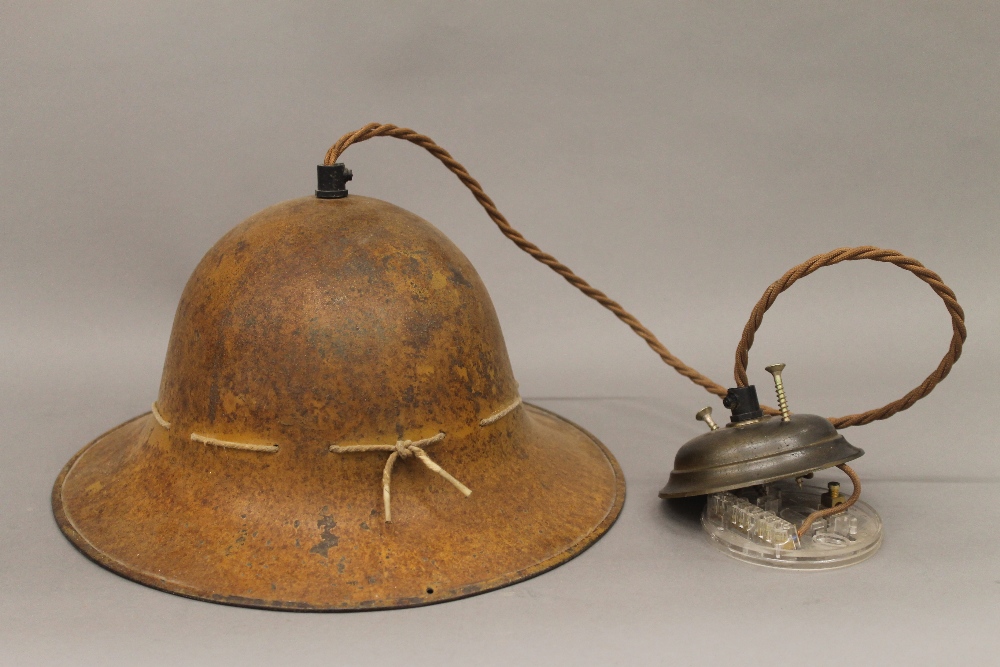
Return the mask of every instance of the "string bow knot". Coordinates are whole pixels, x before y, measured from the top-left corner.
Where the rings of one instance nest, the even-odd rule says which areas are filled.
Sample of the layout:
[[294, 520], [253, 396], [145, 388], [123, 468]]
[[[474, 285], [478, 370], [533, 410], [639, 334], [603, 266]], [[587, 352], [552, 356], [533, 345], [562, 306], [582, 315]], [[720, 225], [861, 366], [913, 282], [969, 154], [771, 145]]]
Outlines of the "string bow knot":
[[471, 490], [443, 469], [429, 457], [422, 447], [442, 441], [447, 436], [443, 431], [434, 436], [416, 441], [406, 440], [397, 440], [395, 444], [354, 445], [346, 446], [331, 445], [328, 450], [333, 453], [346, 453], [375, 451], [390, 452], [383, 471], [383, 495], [385, 518], [385, 523], [391, 523], [391, 477], [393, 468], [398, 458], [408, 459], [415, 456], [429, 469], [442, 477], [449, 482], [465, 496], [470, 496]]

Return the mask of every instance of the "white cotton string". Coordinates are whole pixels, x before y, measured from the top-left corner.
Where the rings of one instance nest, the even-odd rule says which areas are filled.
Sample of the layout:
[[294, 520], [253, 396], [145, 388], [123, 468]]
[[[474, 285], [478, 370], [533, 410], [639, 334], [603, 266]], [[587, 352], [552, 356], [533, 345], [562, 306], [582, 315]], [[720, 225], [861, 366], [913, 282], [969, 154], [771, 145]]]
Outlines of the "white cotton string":
[[279, 450], [278, 444], [255, 444], [226, 441], [195, 433], [192, 433], [190, 437], [192, 441], [200, 442], [209, 445], [226, 448], [249, 451], [273, 453]]
[[396, 460], [401, 457], [405, 459], [415, 455], [429, 469], [441, 476], [467, 497], [471, 494], [471, 490], [451, 475], [432, 460], [422, 448], [441, 441], [447, 436], [442, 432], [434, 436], [416, 441], [400, 440], [393, 444], [351, 445], [347, 446], [331, 445], [328, 450], [332, 453], [382, 452], [389, 452], [389, 456], [386, 462], [383, 472], [383, 495], [385, 518], [385, 523], [391, 523], [391, 475]]
[[169, 430], [170, 429], [171, 423], [165, 420], [159, 411], [156, 402], [153, 402], [151, 406], [152, 410], [152, 414], [154, 418], [162, 428]]
[[493, 424], [512, 412], [517, 408], [522, 405], [522, 399], [519, 395], [513, 402], [504, 408], [484, 419], [480, 421], [480, 426], [483, 427]]

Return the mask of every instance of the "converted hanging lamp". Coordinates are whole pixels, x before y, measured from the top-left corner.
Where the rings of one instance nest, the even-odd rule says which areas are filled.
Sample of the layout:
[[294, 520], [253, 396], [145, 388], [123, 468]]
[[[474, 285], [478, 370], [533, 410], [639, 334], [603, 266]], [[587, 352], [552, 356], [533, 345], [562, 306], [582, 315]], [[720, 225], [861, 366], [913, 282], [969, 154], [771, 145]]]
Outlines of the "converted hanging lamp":
[[388, 203], [347, 193], [351, 172], [336, 160], [349, 145], [377, 136], [399, 137], [427, 149], [464, 182], [505, 236], [626, 322], [666, 363], [716, 395], [727, 391], [678, 360], [633, 315], [516, 232], [465, 169], [428, 137], [391, 125], [371, 124], [343, 137], [328, 152], [315, 196], [285, 202], [259, 212], [227, 233], [203, 258], [183, 291], [170, 339], [159, 394], [150, 412], [120, 425], [87, 445], [68, 462], [54, 485], [52, 500], [57, 522], [70, 541], [92, 560], [127, 578], [169, 592], [214, 602], [271, 609], [356, 610], [413, 606], [460, 598], [511, 584], [561, 564], [586, 549], [612, 526], [623, 506], [626, 485], [613, 455], [589, 433], [559, 416], [521, 401], [493, 306], [476, 270], [447, 238], [423, 219]]

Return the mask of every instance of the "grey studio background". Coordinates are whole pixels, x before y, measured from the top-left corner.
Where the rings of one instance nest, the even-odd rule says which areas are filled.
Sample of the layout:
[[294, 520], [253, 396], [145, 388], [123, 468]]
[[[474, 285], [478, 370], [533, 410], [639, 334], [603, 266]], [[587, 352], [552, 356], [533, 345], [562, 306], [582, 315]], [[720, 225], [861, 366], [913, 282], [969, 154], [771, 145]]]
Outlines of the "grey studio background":
[[[1000, 461], [996, 440], [998, 310], [996, 306], [1000, 159], [1000, 7], [992, 3], [287, 3], [107, 3], [0, 3], [0, 663], [13, 665], [208, 664], [749, 664], [787, 660], [809, 664], [935, 664], [996, 661], [1000, 615]], [[969, 343], [950, 377], [931, 396], [891, 420], [844, 432], [868, 453], [855, 466], [886, 526], [882, 551], [862, 565], [824, 573], [778, 572], [746, 565], [712, 550], [696, 524], [656, 499], [679, 445], [703, 430], [692, 414], [715, 399], [665, 367], [626, 327], [502, 237], [458, 181], [425, 152], [397, 140], [377, 139], [350, 148], [343, 157], [356, 175], [350, 191], [392, 201], [438, 225], [471, 258], [492, 293], [523, 396], [590, 429], [617, 455], [629, 485], [624, 513], [609, 534], [582, 556], [538, 578], [486, 595], [421, 609], [357, 614], [293, 614], [222, 607], [159, 593], [111, 574], [83, 557], [59, 534], [48, 503], [52, 482], [70, 455], [107, 429], [147, 409], [156, 393], [175, 306], [195, 263], [224, 232], [260, 208], [313, 191], [316, 165], [338, 136], [373, 120], [410, 126], [433, 137], [463, 162], [522, 233], [637, 314], [683, 360], [725, 385], [732, 382], [733, 351], [750, 310], [766, 286], [794, 264], [833, 247], [874, 243], [915, 256], [944, 277], [968, 312]], [[751, 379], [772, 396], [764, 364], [783, 360], [791, 409], [836, 416], [875, 407], [901, 396], [936, 367], [951, 329], [943, 304], [921, 281], [889, 265], [853, 261], [812, 275], [777, 300], [751, 352]]]

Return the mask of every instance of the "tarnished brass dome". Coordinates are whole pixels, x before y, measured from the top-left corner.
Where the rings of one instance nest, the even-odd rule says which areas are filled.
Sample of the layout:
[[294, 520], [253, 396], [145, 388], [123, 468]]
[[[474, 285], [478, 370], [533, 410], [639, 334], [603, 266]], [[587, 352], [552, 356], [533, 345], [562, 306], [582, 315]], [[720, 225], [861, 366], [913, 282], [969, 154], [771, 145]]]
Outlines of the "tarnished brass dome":
[[677, 453], [673, 470], [666, 485], [660, 492], [660, 498], [674, 498], [708, 494], [756, 485], [799, 476], [850, 461], [863, 455], [863, 450], [853, 446], [823, 417], [806, 414], [794, 414], [787, 423], [779, 417], [765, 417], [760, 421], [704, 433], [687, 442]]
[[732, 410], [731, 422], [724, 428], [718, 428], [711, 419], [711, 408], [698, 412], [698, 419], [708, 422], [711, 430], [692, 439], [682, 446], [675, 457], [674, 468], [665, 487], [658, 493], [661, 498], [676, 498], [709, 494], [773, 482], [781, 479], [799, 477], [814, 471], [842, 464], [862, 456], [864, 451], [850, 444], [826, 418], [808, 414], [789, 414], [780, 381], [780, 369], [777, 364], [776, 380], [783, 416], [765, 416], [760, 408], [754, 385], [730, 389], [723, 403]]

